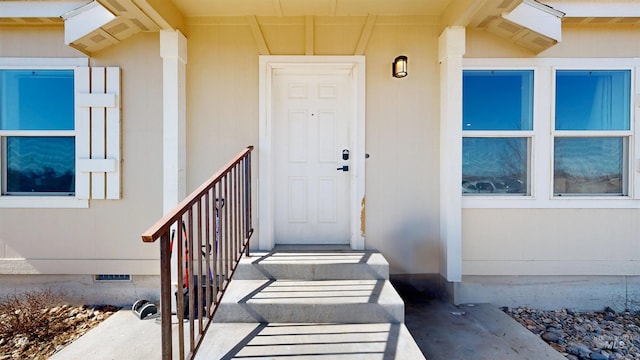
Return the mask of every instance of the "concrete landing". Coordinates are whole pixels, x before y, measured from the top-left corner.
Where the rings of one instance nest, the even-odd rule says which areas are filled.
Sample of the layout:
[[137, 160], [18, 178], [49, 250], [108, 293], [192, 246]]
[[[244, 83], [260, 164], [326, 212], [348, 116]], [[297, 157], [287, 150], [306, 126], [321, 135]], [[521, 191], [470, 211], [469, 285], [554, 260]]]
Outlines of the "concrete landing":
[[161, 359], [161, 325], [152, 318], [141, 320], [129, 310], [120, 310], [112, 315], [99, 325], [71, 344], [49, 358], [51, 360], [71, 360], [90, 359], [94, 360], [123, 359], [139, 360], [146, 359]]
[[397, 277], [391, 281], [405, 302], [405, 324], [426, 358], [430, 360], [460, 359], [487, 360], [566, 360], [566, 358], [549, 346], [539, 337], [530, 332], [493, 304], [469, 304], [456, 306], [439, 298], [438, 294], [430, 291], [431, 289], [419, 280], [408, 278]]
[[197, 354], [196, 359], [322, 359], [377, 360], [400, 359], [414, 360], [425, 359], [404, 324], [322, 324], [306, 323], [302, 324], [286, 323], [255, 324], [239, 323], [214, 323], [210, 328], [205, 341]]
[[447, 302], [435, 300], [427, 304], [406, 303], [407, 315], [404, 322], [425, 356], [429, 360], [443, 359], [504, 360], [566, 360], [566, 358], [549, 346], [541, 339], [520, 325], [494, 305], [484, 304], [455, 306]]

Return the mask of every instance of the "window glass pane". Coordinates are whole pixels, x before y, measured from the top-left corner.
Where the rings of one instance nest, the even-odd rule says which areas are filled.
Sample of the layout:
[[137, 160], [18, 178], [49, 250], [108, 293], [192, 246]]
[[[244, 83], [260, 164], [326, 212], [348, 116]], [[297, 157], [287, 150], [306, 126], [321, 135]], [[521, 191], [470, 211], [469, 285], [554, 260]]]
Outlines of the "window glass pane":
[[556, 71], [556, 95], [555, 130], [630, 130], [630, 70], [604, 71], [567, 71]]
[[463, 138], [462, 192], [467, 194], [472, 193], [502, 193], [526, 195], [528, 191], [527, 181], [528, 177], [528, 138]]
[[489, 71], [468, 70], [463, 72], [463, 130], [532, 130], [533, 118], [533, 70], [511, 70]]
[[624, 144], [624, 139], [607, 137], [593, 138], [555, 138], [554, 143], [554, 193], [559, 194], [623, 194]]
[[14, 193], [66, 193], [73, 194], [75, 190], [75, 141], [73, 137], [6, 137], [7, 155], [7, 177], [6, 181], [8, 194]]
[[74, 130], [74, 89], [73, 70], [0, 70], [0, 130]]

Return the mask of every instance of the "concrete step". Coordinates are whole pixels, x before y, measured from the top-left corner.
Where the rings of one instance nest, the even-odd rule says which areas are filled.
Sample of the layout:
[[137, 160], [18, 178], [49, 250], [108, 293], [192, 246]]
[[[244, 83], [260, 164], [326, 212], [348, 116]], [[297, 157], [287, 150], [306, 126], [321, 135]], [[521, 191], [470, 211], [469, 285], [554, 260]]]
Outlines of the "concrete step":
[[404, 324], [335, 324], [313, 323], [296, 324], [288, 323], [213, 323], [208, 330], [207, 335], [197, 354], [196, 359], [310, 359], [353, 360], [362, 359], [371, 360], [404, 359], [419, 360], [425, 358], [406, 328]]
[[243, 256], [233, 276], [233, 280], [259, 280], [282, 279], [321, 280], [336, 279], [363, 279], [380, 280], [389, 279], [389, 265], [380, 253], [373, 251], [320, 251], [288, 250], [290, 251], [264, 252], [255, 252], [248, 258]]
[[295, 323], [404, 323], [404, 303], [388, 280], [259, 280], [238, 280], [233, 278], [214, 317], [215, 322]]

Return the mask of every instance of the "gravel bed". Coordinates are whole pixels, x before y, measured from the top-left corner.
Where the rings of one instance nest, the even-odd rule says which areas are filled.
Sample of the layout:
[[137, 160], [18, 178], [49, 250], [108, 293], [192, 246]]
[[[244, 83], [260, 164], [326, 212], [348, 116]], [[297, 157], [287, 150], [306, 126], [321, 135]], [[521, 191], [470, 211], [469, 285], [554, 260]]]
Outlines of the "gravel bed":
[[520, 308], [502, 308], [502, 310], [533, 333], [537, 335], [568, 359], [581, 360], [640, 359], [640, 314], [627, 311], [617, 312], [608, 307], [600, 312], [575, 312], [569, 309], [547, 311], [518, 307]]

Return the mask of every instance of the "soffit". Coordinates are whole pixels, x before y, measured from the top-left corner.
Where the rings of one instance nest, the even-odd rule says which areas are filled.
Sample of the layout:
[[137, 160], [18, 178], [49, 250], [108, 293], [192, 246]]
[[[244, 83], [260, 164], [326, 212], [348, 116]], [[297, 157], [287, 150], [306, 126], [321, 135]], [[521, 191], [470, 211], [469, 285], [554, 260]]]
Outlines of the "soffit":
[[532, 17], [536, 17], [543, 14], [557, 19], [555, 24], [546, 24], [545, 26], [555, 27], [559, 35], [561, 31], [561, 19], [565, 14], [558, 11], [547, 5], [535, 0], [488, 0], [486, 5], [478, 11], [469, 25], [470, 27], [484, 30], [533, 51], [537, 53], [544, 51], [557, 43], [561, 39], [551, 36], [545, 35], [538, 29], [533, 29], [509, 18], [509, 15], [515, 13], [519, 7], [528, 7]]
[[116, 16], [113, 20], [78, 39], [71, 41], [70, 45], [83, 52], [90, 54], [120, 42], [140, 32], [147, 31], [157, 31], [161, 28], [131, 0], [100, 0], [99, 3]]
[[181, 10], [185, 17], [220, 16], [244, 16], [248, 15], [265, 16], [365, 16], [370, 14], [381, 15], [440, 15], [451, 2], [456, 0], [329, 0], [195, 0], [173, 0], [176, 7]]
[[[247, 16], [266, 17], [321, 16], [385, 16], [406, 15], [419, 16], [423, 15], [441, 17], [443, 22], [453, 18], [453, 24], [440, 24], [444, 27], [452, 25], [481, 29], [502, 37], [536, 52], [542, 51], [554, 45], [559, 39], [550, 38], [506, 19], [503, 15], [511, 12], [525, 1], [531, 2], [569, 13], [561, 19], [563, 24], [602, 25], [623, 24], [640, 25], [640, 12], [637, 0], [554, 0], [378, 0], [159, 0], [96, 0], [99, 4], [115, 15], [114, 19], [79, 38], [70, 40], [69, 45], [88, 54], [96, 52], [143, 31], [157, 31], [168, 27], [156, 14], [150, 15], [149, 10], [157, 4], [172, 4], [174, 12], [179, 11], [185, 18]], [[63, 26], [63, 14], [56, 16], [47, 13], [42, 16], [4, 16], [0, 10], [0, 26], [37, 27]], [[92, 1], [72, 0], [1, 0], [0, 4], [15, 3], [29, 4], [28, 10], [41, 4], [87, 4]], [[626, 13], [622, 14], [602, 12], [613, 8]], [[637, 12], [627, 13], [630, 5]], [[586, 8], [575, 4], [593, 4]], [[573, 14], [574, 9], [580, 9], [580, 13]], [[589, 14], [582, 9], [593, 9]], [[35, 15], [43, 11], [32, 10]]]

